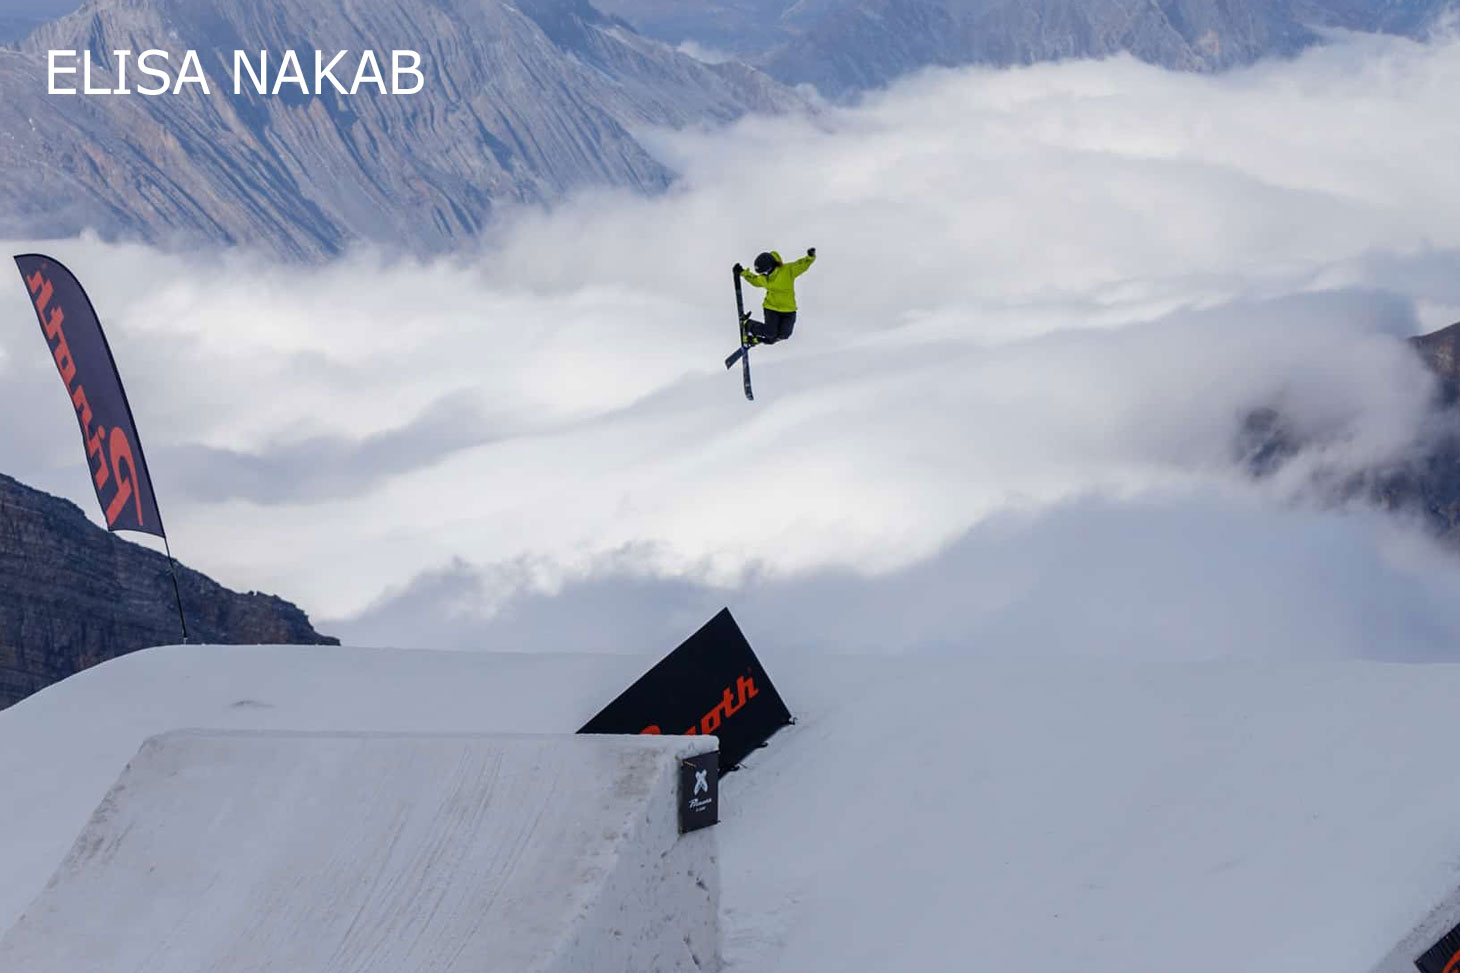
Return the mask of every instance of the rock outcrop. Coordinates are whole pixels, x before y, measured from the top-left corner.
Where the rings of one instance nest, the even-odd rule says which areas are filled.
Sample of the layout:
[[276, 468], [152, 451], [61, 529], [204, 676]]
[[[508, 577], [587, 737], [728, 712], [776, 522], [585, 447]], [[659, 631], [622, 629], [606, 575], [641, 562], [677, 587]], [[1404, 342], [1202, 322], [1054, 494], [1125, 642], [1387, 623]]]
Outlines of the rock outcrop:
[[[1441, 330], [1409, 339], [1410, 345], [1438, 379], [1434, 410], [1422, 428], [1415, 430], [1415, 442], [1404, 458], [1378, 468], [1336, 475], [1325, 472], [1315, 474], [1318, 492], [1338, 504], [1361, 502], [1416, 518], [1437, 536], [1460, 550], [1460, 322]], [[1234, 453], [1248, 472], [1257, 478], [1272, 474], [1313, 444], [1297, 433], [1280, 411], [1266, 406], [1253, 409], [1242, 420], [1234, 442]]]
[[1394, 469], [1376, 472], [1370, 487], [1371, 494], [1383, 507], [1419, 514], [1435, 533], [1460, 549], [1460, 322], [1441, 330], [1411, 339], [1412, 345], [1439, 380], [1437, 419], [1418, 456]]
[[[75, 505], [0, 475], [0, 709], [86, 667], [137, 649], [182, 641], [171, 574], [165, 556], [96, 527]], [[202, 643], [338, 644], [338, 640], [317, 634], [303, 611], [279, 597], [253, 592], [242, 594], [226, 589], [202, 574], [178, 564], [178, 582], [191, 641]]]

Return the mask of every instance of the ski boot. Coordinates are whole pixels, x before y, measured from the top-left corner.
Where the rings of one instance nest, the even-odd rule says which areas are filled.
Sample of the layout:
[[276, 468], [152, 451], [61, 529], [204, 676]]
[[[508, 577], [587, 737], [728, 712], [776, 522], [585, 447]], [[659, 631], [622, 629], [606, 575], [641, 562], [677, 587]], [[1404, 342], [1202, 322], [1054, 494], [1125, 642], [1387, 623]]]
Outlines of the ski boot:
[[747, 313], [741, 317], [740, 326], [742, 341], [742, 345], [749, 347], [760, 343], [760, 338], [750, 331], [749, 326], [751, 319], [751, 315]]

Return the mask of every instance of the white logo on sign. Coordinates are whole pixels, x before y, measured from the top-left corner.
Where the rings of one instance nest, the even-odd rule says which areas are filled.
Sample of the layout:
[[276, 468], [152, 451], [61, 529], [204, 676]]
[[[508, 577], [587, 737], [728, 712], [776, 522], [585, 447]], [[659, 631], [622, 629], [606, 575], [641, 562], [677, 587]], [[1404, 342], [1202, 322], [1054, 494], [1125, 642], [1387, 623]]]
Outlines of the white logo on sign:
[[693, 794], [698, 794], [709, 790], [707, 779], [708, 770], [696, 771]]

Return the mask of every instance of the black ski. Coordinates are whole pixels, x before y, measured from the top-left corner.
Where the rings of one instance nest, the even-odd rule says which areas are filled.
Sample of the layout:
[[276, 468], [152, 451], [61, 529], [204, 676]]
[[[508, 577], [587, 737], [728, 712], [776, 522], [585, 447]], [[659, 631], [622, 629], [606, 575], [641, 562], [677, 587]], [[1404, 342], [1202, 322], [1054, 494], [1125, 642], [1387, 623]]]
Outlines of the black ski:
[[744, 390], [746, 398], [750, 401], [754, 399], [752, 388], [748, 354], [749, 346], [749, 336], [747, 332], [748, 317], [744, 310], [741, 277], [737, 267], [733, 272], [734, 276], [737, 312], [741, 345], [725, 361], [726, 368], [730, 369], [738, 359], [742, 364]]

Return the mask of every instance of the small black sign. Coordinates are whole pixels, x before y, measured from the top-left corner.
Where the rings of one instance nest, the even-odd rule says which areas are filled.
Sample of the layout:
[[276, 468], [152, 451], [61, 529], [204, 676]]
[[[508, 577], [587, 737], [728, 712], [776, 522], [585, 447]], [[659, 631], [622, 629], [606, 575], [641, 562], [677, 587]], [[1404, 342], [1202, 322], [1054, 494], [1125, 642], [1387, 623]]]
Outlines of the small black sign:
[[580, 729], [579, 733], [716, 735], [719, 740], [722, 772], [730, 770], [781, 727], [793, 721], [790, 714], [727, 608], [718, 614], [614, 700]]
[[686, 833], [718, 823], [718, 800], [719, 752], [712, 751], [682, 761], [680, 775], [679, 833]]
[[1460, 924], [1453, 928], [1432, 947], [1415, 961], [1415, 966], [1423, 973], [1457, 973], [1460, 969]]

